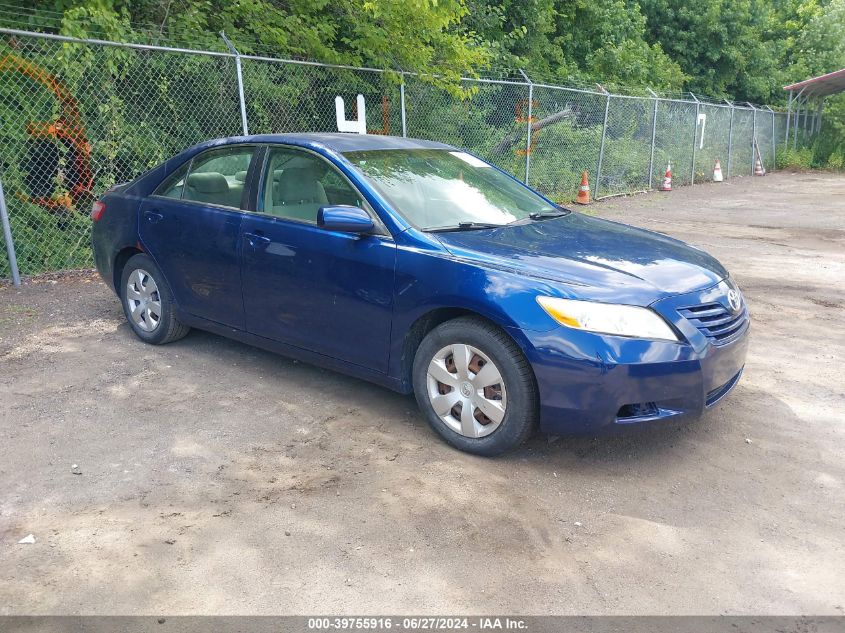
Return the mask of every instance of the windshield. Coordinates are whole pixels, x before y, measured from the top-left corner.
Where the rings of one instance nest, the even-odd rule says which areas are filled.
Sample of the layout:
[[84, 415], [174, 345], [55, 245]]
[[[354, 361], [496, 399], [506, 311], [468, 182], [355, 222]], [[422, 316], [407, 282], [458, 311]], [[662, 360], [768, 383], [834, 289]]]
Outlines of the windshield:
[[409, 149], [361, 151], [345, 153], [346, 158], [357, 166], [388, 202], [412, 224], [425, 230], [449, 229], [455, 227], [502, 225], [534, 216], [562, 211], [532, 191], [493, 167], [467, 153], [442, 149]]

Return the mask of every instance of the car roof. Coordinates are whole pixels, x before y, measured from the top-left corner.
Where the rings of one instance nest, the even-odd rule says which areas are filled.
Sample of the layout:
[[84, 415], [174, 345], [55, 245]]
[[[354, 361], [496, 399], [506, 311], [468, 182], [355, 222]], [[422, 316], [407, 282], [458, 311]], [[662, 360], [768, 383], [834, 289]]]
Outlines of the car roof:
[[236, 143], [256, 142], [261, 143], [288, 143], [297, 145], [320, 146], [338, 153], [372, 150], [399, 149], [456, 149], [452, 146], [434, 141], [391, 136], [370, 134], [363, 135], [352, 133], [292, 133], [286, 134], [252, 135], [232, 137], [207, 142], [208, 146]]

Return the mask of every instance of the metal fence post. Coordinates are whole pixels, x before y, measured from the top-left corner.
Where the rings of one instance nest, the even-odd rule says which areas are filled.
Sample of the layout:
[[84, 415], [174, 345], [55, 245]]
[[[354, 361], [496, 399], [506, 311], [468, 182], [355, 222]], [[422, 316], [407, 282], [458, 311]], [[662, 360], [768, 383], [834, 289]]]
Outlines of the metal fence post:
[[795, 99], [796, 103], [796, 112], [794, 116], [793, 131], [793, 149], [797, 149], [798, 120], [800, 115], [801, 104], [800, 103], [800, 99], [804, 91], [804, 87], [799, 92]]
[[235, 56], [236, 71], [237, 77], [239, 97], [240, 109], [242, 122], [243, 136], [249, 136], [247, 116], [245, 101], [243, 80], [242, 73], [241, 56], [235, 47], [221, 30], [220, 35], [229, 49]]
[[816, 112], [811, 113], [811, 117], [809, 132], [811, 138], [814, 134], [816, 119]]
[[695, 117], [693, 123], [693, 140], [692, 149], [691, 172], [691, 180], [690, 185], [694, 185], [695, 172], [697, 136], [698, 123], [700, 111], [700, 102], [695, 95], [690, 92], [689, 94], [692, 96], [696, 103]]
[[803, 124], [800, 118], [799, 121], [799, 126], [798, 133], [799, 138], [798, 142], [803, 144], [805, 140], [805, 132], [807, 112], [809, 107], [809, 97], [804, 99], [803, 104], [802, 114], [803, 118]]
[[771, 170], [774, 171], [776, 167], [776, 116], [774, 111], [771, 107], [767, 105], [766, 108], [770, 111], [771, 115], [772, 139], [772, 165]]
[[802, 143], [806, 143], [809, 139], [808, 134], [811, 130], [808, 130], [808, 125], [810, 118], [810, 97], [808, 96], [805, 106], [804, 122], [802, 130]]
[[652, 189], [654, 159], [656, 140], [656, 126], [658, 110], [658, 97], [656, 93], [648, 87], [647, 89], [651, 93], [654, 102], [653, 111], [652, 131], [649, 164], [649, 175], [648, 188]]
[[785, 147], [788, 147], [790, 122], [792, 112], [793, 92], [791, 89], [789, 93], [787, 116], [785, 128], [785, 138], [784, 136]]
[[518, 70], [528, 85], [528, 98], [527, 121], [527, 136], [525, 154], [525, 172], [524, 183], [528, 184], [529, 177], [532, 134], [533, 97], [533, 84], [523, 69]]
[[806, 140], [806, 128], [807, 116], [809, 108], [809, 97], [804, 100], [803, 117], [803, 123], [799, 118], [799, 122], [800, 128], [799, 130], [800, 134], [800, 141], [803, 146]]
[[804, 122], [802, 138], [802, 142], [806, 143], [809, 140], [808, 135], [808, 125], [810, 118], [810, 113], [811, 107], [810, 98], [808, 97], [805, 109]]
[[2, 223], [4, 236], [13, 284], [18, 288], [21, 284], [18, 267], [9, 218], [1, 178], [0, 181], [0, 220]]
[[756, 117], [756, 113], [757, 109], [749, 102], [745, 102], [751, 108], [753, 113], [752, 117], [752, 141], [751, 164], [751, 175], [753, 175], [755, 171], [756, 154], [755, 151], [759, 154], [759, 145], [756, 136], [757, 132]]
[[402, 136], [407, 138], [406, 110], [405, 91], [405, 87], [404, 72], [399, 76], [401, 77], [400, 90], [400, 98], [401, 118]]
[[726, 176], [729, 180], [731, 176], [732, 158], [732, 146], [733, 134], [734, 116], [735, 108], [733, 103], [725, 99], [725, 101], [730, 107], [729, 131], [728, 140], [728, 155]]
[[600, 186], [601, 176], [601, 172], [604, 150], [610, 101], [611, 97], [610, 93], [602, 88], [606, 95], [606, 105], [604, 115], [602, 132], [600, 145], [600, 149], [597, 166], [594, 193], [594, 199], [598, 199], [598, 194]]

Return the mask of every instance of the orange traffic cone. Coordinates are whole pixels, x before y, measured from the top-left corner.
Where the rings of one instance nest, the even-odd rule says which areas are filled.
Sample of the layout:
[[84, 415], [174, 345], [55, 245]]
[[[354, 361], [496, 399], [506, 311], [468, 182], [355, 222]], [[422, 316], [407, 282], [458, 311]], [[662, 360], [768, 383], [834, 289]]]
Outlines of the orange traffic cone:
[[766, 171], [762, 164], [761, 158], [760, 156], [759, 149], [757, 149], [755, 164], [754, 175], [757, 176], [766, 176]]
[[717, 158], [715, 161], [713, 176], [713, 182], [723, 182], [723, 176], [719, 159]]
[[586, 205], [590, 203], [590, 189], [588, 179], [588, 172], [583, 170], [581, 181], [575, 202], [578, 204]]
[[671, 163], [668, 163], [666, 172], [664, 177], [662, 183], [659, 188], [660, 191], [671, 191], [672, 189], [671, 180], [672, 182], [671, 167]]

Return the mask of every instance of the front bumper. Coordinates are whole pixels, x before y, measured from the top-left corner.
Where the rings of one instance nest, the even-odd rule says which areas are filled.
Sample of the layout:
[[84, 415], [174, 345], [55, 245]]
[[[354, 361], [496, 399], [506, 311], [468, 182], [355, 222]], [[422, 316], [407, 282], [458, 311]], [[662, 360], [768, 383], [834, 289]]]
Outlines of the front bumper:
[[724, 398], [736, 385], [743, 372], [748, 344], [748, 323], [728, 342], [715, 343], [678, 312], [679, 307], [717, 301], [722, 291], [718, 285], [706, 290], [663, 300], [651, 306], [673, 324], [686, 340], [680, 343], [663, 342], [593, 334], [562, 327], [548, 332], [520, 332], [527, 340], [526, 353], [536, 376], [541, 404], [540, 419], [541, 429], [549, 434], [570, 435], [592, 434], [619, 427], [698, 415]]

